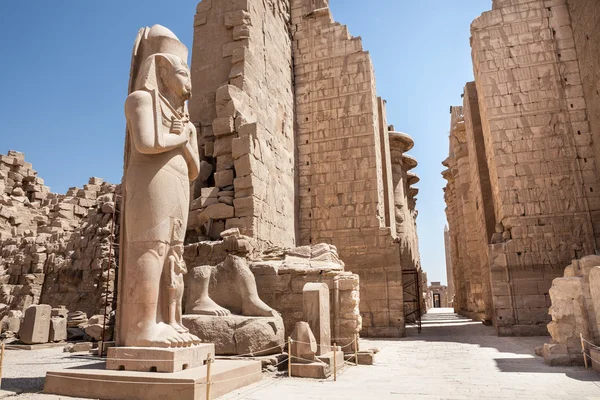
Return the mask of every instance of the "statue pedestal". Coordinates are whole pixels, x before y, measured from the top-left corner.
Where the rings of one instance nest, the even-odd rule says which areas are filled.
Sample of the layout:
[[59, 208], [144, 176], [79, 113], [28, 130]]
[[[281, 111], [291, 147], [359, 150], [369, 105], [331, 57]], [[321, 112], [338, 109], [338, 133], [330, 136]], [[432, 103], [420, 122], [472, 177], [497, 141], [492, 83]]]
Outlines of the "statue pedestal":
[[[72, 368], [48, 372], [45, 379], [44, 393], [83, 398], [119, 400], [158, 400], [167, 399], [190, 400], [204, 400], [206, 395], [206, 383], [207, 365], [172, 373], [143, 372], [133, 371], [118, 371], [105, 369], [105, 363], [102, 362], [85, 368]], [[261, 380], [261, 361], [217, 360], [211, 366], [211, 398], [216, 398], [239, 388], [252, 384]]]
[[204, 365], [208, 355], [215, 356], [215, 346], [211, 343], [203, 343], [203, 344], [182, 348], [158, 348], [136, 347], [112, 347], [108, 349], [107, 358], [106, 369], [112, 370], [150, 372], [163, 372], [170, 373], [177, 372]]
[[183, 325], [204, 342], [214, 343], [216, 355], [243, 355], [260, 356], [282, 353], [286, 342], [284, 325], [281, 316], [259, 317], [251, 317], [234, 315], [228, 316], [183, 315]]

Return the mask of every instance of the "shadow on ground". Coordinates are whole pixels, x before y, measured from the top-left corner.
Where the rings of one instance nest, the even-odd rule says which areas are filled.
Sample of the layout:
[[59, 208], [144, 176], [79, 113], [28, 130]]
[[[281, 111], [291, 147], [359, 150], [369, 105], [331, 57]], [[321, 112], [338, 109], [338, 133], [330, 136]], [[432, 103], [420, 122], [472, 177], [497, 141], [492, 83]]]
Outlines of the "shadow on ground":
[[23, 392], [30, 393], [35, 393], [43, 391], [44, 381], [44, 377], [30, 377], [26, 378], [2, 378], [2, 390], [19, 393]]
[[[406, 341], [420, 341], [434, 343], [447, 342], [468, 344], [484, 348], [493, 348], [509, 357], [494, 358], [498, 370], [502, 372], [563, 374], [573, 379], [581, 381], [600, 381], [600, 375], [587, 371], [582, 367], [552, 367], [544, 363], [543, 359], [535, 354], [535, 348], [550, 340], [550, 336], [522, 337], [498, 337], [493, 327], [484, 325], [471, 319], [457, 315], [450, 310], [444, 311], [439, 309], [424, 315], [422, 322], [422, 330], [419, 334], [416, 325], [407, 327], [407, 337], [399, 340]], [[510, 357], [510, 354], [523, 355], [522, 357]]]

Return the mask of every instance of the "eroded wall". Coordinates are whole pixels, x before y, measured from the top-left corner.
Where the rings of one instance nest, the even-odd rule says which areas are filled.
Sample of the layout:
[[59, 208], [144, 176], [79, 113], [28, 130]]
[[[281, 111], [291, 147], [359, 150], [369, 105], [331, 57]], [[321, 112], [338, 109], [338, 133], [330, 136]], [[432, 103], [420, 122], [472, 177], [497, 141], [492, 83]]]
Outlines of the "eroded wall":
[[391, 228], [386, 225], [385, 199], [392, 187], [391, 174], [387, 174], [388, 181], [384, 184], [385, 157], [383, 157], [378, 106], [373, 68], [369, 54], [363, 50], [360, 38], [351, 37], [346, 26], [334, 22], [326, 1], [292, 0], [292, 25], [296, 102], [296, 119], [298, 151], [300, 244], [325, 242], [335, 244], [348, 270], [360, 275], [361, 311], [363, 322], [363, 335], [387, 336], [395, 337], [404, 335], [403, 297], [399, 247]]
[[[600, 44], [600, 8], [597, 0], [567, 0], [574, 40], [582, 83], [583, 94], [587, 105], [587, 113], [592, 135], [592, 143], [596, 159], [600, 159]], [[600, 173], [600, 165], [596, 164], [598, 169]]]
[[296, 192], [295, 149], [293, 119], [294, 108], [291, 44], [289, 28], [290, 9], [288, 1], [268, 1], [246, 0], [227, 1], [203, 0], [198, 6], [195, 18], [192, 68], [193, 97], [190, 103], [191, 118], [199, 126], [199, 146], [204, 158], [206, 174], [201, 174], [196, 186], [189, 231], [190, 241], [206, 238], [217, 239], [220, 231], [237, 226], [244, 234], [260, 239], [265, 245], [293, 246], [296, 242], [295, 196]]
[[[592, 131], [589, 126], [593, 119], [582, 82], [584, 67], [580, 69], [567, 0], [495, 0], [491, 11], [482, 14], [471, 26], [472, 55], [485, 152], [496, 226], [488, 250], [494, 321], [499, 335], [537, 335], [547, 333], [549, 297], [548, 292], [553, 279], [562, 275], [563, 268], [572, 260], [596, 252], [598, 236], [599, 185]], [[490, 235], [489, 212], [485, 220], [485, 232]], [[458, 286], [464, 278], [455, 274], [458, 298]], [[474, 182], [483, 183], [481, 176], [472, 176]], [[480, 216], [478, 230], [484, 231]]]
[[82, 188], [72, 187], [65, 195], [52, 193], [22, 153], [11, 151], [6, 155], [0, 156], [0, 317], [9, 310], [23, 310], [33, 304], [49, 304], [55, 307], [64, 306], [71, 311], [84, 311], [90, 316], [104, 313], [105, 299], [108, 313], [113, 309], [114, 263], [109, 266], [109, 255], [116, 260], [116, 246], [110, 247], [111, 237], [118, 234], [118, 225], [113, 226], [113, 216], [115, 212], [115, 194], [117, 187], [98, 178], [93, 178]]

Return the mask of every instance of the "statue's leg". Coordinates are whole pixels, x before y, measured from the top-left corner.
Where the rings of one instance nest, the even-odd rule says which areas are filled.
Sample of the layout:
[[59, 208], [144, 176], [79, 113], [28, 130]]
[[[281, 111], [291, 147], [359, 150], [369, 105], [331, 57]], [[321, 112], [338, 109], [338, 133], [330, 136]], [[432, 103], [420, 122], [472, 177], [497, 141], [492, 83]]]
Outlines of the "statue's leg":
[[197, 299], [194, 303], [194, 306], [190, 314], [225, 316], [230, 315], [230, 311], [220, 306], [209, 297], [209, 287], [212, 267], [208, 266], [194, 267], [194, 283], [196, 286], [196, 293]]
[[123, 289], [121, 302], [120, 335], [123, 339], [123, 346], [150, 347], [176, 347], [184, 345], [184, 341], [173, 327], [163, 322], [156, 322], [163, 320], [160, 310], [160, 304], [161, 278], [165, 261], [166, 245], [158, 242], [136, 242], [127, 244], [125, 264], [123, 268]]
[[242, 314], [245, 316], [272, 316], [275, 311], [260, 299], [257, 289], [255, 278], [245, 261], [238, 257], [230, 256], [226, 261], [227, 267], [232, 271], [236, 281], [236, 287], [238, 288], [242, 301]]

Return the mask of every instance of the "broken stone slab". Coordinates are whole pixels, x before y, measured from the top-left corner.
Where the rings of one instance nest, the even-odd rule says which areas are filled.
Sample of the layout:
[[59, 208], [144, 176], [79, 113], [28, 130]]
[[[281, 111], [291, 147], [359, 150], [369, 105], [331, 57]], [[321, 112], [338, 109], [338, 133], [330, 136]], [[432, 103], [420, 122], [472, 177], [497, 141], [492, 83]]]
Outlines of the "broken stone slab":
[[36, 344], [47, 343], [49, 338], [51, 311], [51, 306], [47, 305], [33, 305], [28, 308], [25, 311], [23, 323], [20, 328], [19, 336], [21, 341], [26, 344]]
[[81, 311], [75, 311], [73, 312], [69, 312], [67, 318], [67, 325], [69, 328], [73, 327], [77, 327], [82, 324], [84, 324], [88, 322], [87, 314], [85, 312]]
[[91, 342], [80, 342], [76, 343], [70, 343], [68, 344], [64, 347], [63, 352], [68, 352], [72, 353], [79, 352], [88, 352], [93, 349], [93, 343]]
[[220, 236], [223, 238], [232, 237], [230, 236], [237, 237], [241, 236], [240, 232], [238, 228], [231, 228], [221, 232]]
[[291, 341], [290, 346], [290, 354], [293, 363], [296, 362], [309, 362], [315, 360], [315, 355], [318, 350], [318, 346], [317, 341], [308, 323], [303, 321], [296, 322], [295, 328], [290, 337]]
[[278, 314], [270, 317], [249, 317], [236, 315], [224, 316], [194, 315], [183, 315], [183, 323], [192, 333], [200, 338], [202, 342], [214, 342], [216, 355], [247, 355], [260, 356], [281, 353], [285, 345], [285, 333], [283, 319]]

